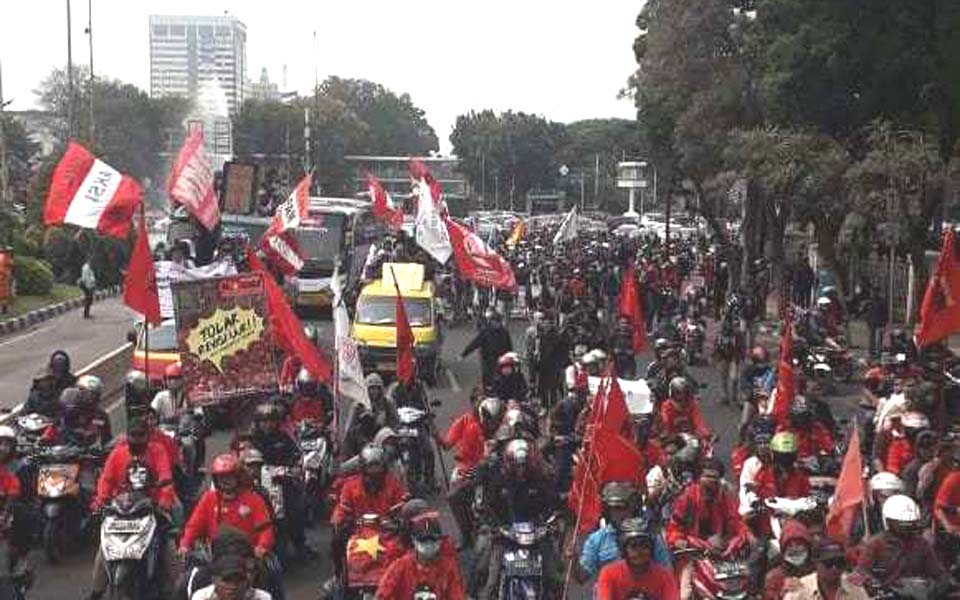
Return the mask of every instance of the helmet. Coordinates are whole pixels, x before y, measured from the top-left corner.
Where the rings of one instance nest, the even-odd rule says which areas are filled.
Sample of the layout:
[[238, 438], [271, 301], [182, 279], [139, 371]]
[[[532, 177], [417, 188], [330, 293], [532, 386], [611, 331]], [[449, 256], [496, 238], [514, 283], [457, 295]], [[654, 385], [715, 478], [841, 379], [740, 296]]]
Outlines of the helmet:
[[796, 437], [792, 432], [784, 431], [774, 435], [771, 441], [771, 449], [774, 453], [783, 454], [796, 454], [798, 451], [798, 447]]
[[309, 371], [305, 368], [301, 368], [297, 374], [296, 385], [298, 392], [305, 395], [313, 395], [317, 393], [317, 381]]
[[413, 517], [410, 522], [410, 529], [411, 537], [416, 540], [440, 540], [443, 536], [439, 515], [436, 511], [429, 511], [429, 510]]
[[626, 519], [620, 523], [617, 532], [617, 540], [619, 545], [623, 548], [635, 542], [644, 542], [651, 545], [653, 542], [649, 524], [645, 518], [635, 517]]
[[182, 377], [182, 366], [179, 361], [170, 364], [165, 368], [164, 375], [165, 378], [173, 378]]
[[412, 498], [404, 503], [400, 510], [400, 517], [403, 522], [408, 522], [419, 515], [427, 512], [430, 508], [428, 503], [424, 500], [420, 498]]
[[627, 507], [631, 506], [635, 503], [638, 493], [636, 486], [632, 482], [626, 481], [611, 481], [604, 485], [601, 492], [601, 501], [604, 507]]
[[572, 351], [572, 355], [574, 360], [582, 360], [588, 349], [585, 344], [575, 344]]
[[767, 349], [761, 346], [756, 346], [751, 349], [750, 354], [750, 358], [756, 362], [766, 362], [769, 358], [769, 353]]
[[274, 420], [280, 420], [282, 417], [282, 409], [278, 404], [271, 402], [265, 402], [258, 405], [255, 410], [255, 421]]
[[265, 461], [261, 452], [255, 448], [250, 447], [243, 450], [240, 455], [240, 459], [245, 467], [250, 467], [256, 465], [262, 465]]
[[303, 333], [306, 338], [312, 342], [316, 343], [318, 336], [317, 330], [313, 325], [308, 325], [303, 327]]
[[0, 427], [0, 440], [5, 439], [10, 439], [16, 441], [17, 437], [16, 433], [12, 427], [4, 425]]
[[895, 532], [900, 531], [904, 532], [917, 531], [922, 524], [922, 514], [919, 506], [911, 497], [901, 494], [896, 494], [887, 499], [883, 504], [881, 512], [884, 523], [887, 529]]
[[367, 375], [365, 379], [365, 384], [367, 388], [374, 387], [384, 387], [384, 382], [381, 376], [377, 373], [372, 373]]
[[136, 391], [143, 392], [147, 391], [149, 386], [146, 374], [142, 371], [138, 370], [129, 370], [126, 375], [126, 384], [132, 389]]
[[816, 302], [818, 307], [824, 307], [830, 304], [831, 300], [827, 297], [826, 296], [822, 296], [818, 298]]
[[607, 353], [601, 349], [597, 348], [592, 351], [595, 358], [596, 362], [604, 363], [607, 359]]
[[878, 472], [871, 478], [869, 483], [871, 492], [886, 492], [901, 493], [904, 489], [903, 481], [895, 474], [888, 472]]
[[679, 376], [671, 379], [669, 385], [669, 393], [671, 397], [688, 394], [690, 390], [690, 386], [688, 380], [684, 377]]
[[65, 417], [69, 417], [72, 414], [82, 409], [84, 403], [79, 389], [75, 387], [69, 387], [62, 390], [59, 397], [59, 403], [62, 411]]
[[382, 447], [371, 444], [367, 444], [361, 451], [359, 455], [359, 461], [361, 470], [365, 471], [370, 467], [374, 467], [378, 466], [382, 467], [386, 467], [386, 459], [384, 451]]
[[656, 353], [660, 353], [665, 350], [671, 347], [671, 343], [665, 338], [657, 338], [654, 342], [654, 349]]
[[211, 465], [210, 474], [214, 477], [235, 474], [237, 474], [240, 466], [237, 457], [231, 453], [224, 453], [215, 458]]
[[580, 360], [583, 365], [592, 365], [598, 362], [598, 356], [596, 355], [596, 351], [592, 350], [585, 353], [581, 356]]
[[498, 367], [515, 366], [519, 363], [519, 357], [516, 353], [511, 351], [503, 354], [498, 360]]
[[923, 429], [927, 429], [931, 426], [928, 418], [925, 414], [918, 412], [912, 411], [902, 414], [900, 418], [902, 426], [906, 429], [918, 430]]
[[478, 413], [478, 417], [482, 425], [493, 424], [500, 424], [503, 414], [503, 405], [499, 398], [495, 397], [485, 397], [479, 404], [477, 408]]
[[504, 462], [508, 469], [516, 471], [521, 471], [525, 469], [530, 458], [531, 450], [529, 442], [523, 439], [513, 439], [507, 443], [504, 453]]
[[78, 378], [76, 385], [77, 388], [90, 394], [94, 398], [98, 400], [101, 397], [103, 388], [103, 382], [98, 376], [90, 374], [85, 374]]

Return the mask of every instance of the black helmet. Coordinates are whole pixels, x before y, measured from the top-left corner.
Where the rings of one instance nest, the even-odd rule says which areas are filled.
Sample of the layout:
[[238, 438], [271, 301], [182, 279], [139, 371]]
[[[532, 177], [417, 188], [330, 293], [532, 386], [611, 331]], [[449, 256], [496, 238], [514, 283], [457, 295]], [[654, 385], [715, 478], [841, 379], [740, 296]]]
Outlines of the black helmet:
[[617, 540], [622, 552], [631, 543], [642, 542], [652, 546], [653, 538], [648, 520], [640, 517], [635, 517], [626, 519], [620, 523], [617, 532]]
[[296, 384], [297, 389], [300, 394], [308, 396], [316, 395], [318, 386], [317, 380], [313, 376], [306, 368], [301, 368], [297, 375]]
[[626, 481], [611, 481], [604, 485], [601, 492], [601, 501], [604, 508], [619, 507], [631, 507], [635, 505], [638, 493], [636, 486], [632, 482]]

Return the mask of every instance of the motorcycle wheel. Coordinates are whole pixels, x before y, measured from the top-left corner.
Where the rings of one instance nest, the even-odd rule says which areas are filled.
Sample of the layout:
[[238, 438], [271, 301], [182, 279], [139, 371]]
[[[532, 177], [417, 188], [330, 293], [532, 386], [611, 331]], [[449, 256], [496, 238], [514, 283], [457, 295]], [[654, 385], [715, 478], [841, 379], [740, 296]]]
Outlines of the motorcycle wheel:
[[44, 552], [48, 562], [53, 565], [57, 564], [62, 560], [63, 552], [60, 536], [60, 530], [56, 520], [48, 519], [44, 525], [42, 535], [42, 540]]

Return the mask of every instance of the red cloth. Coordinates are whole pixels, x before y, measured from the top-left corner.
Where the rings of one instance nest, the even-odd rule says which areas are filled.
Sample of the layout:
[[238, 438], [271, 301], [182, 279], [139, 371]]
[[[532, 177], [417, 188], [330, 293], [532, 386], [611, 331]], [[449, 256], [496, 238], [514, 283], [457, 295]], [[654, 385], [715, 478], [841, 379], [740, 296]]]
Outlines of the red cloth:
[[611, 362], [591, 405], [591, 425], [616, 433], [625, 433], [625, 427], [629, 421], [629, 412], [623, 392], [619, 385], [616, 373]]
[[393, 275], [396, 294], [396, 340], [397, 358], [396, 373], [398, 381], [410, 385], [414, 384], [415, 368], [414, 347], [415, 339], [409, 323], [398, 283], [394, 273]]
[[377, 600], [393, 600], [413, 598], [415, 593], [421, 586], [429, 588], [436, 596], [437, 600], [463, 600], [465, 596], [462, 580], [456, 556], [452, 557], [442, 554], [434, 561], [427, 563], [421, 563], [416, 558], [415, 552], [411, 550], [406, 554], [392, 563], [382, 577], [377, 589], [376, 596]]
[[391, 473], [387, 471], [382, 488], [372, 495], [366, 492], [360, 475], [353, 476], [345, 482], [339, 497], [339, 501], [331, 517], [331, 524], [338, 525], [344, 523], [346, 519], [352, 519], [367, 514], [387, 515], [391, 509], [405, 501], [410, 496], [403, 484]]
[[219, 203], [214, 190], [214, 174], [211, 163], [204, 150], [204, 137], [202, 128], [194, 128], [185, 140], [170, 175], [168, 183], [168, 195], [174, 201], [185, 206], [191, 214], [209, 231], [213, 231], [220, 219]]
[[778, 476], [772, 464], [763, 464], [755, 476], [755, 484], [758, 496], [762, 499], [778, 497], [793, 498], [805, 497], [809, 495], [811, 488], [808, 476], [802, 471], [796, 468], [792, 469], [786, 477]]
[[443, 441], [443, 445], [454, 449], [456, 465], [461, 472], [474, 467], [483, 459], [485, 452], [485, 440], [482, 428], [475, 414], [471, 411], [460, 416], [452, 423]]
[[884, 466], [886, 471], [899, 475], [902, 469], [912, 460], [914, 452], [912, 443], [905, 437], [891, 437], [886, 449], [886, 453], [884, 459]]
[[682, 432], [691, 433], [702, 439], [707, 439], [711, 434], [698, 403], [695, 399], [690, 399], [685, 406], [680, 406], [672, 397], [661, 404], [660, 415], [662, 434], [677, 434]]
[[481, 287], [489, 287], [515, 293], [518, 288], [516, 279], [509, 262], [492, 249], [475, 233], [451, 219], [446, 218], [445, 222], [458, 272], [461, 277], [470, 281]]
[[124, 281], [123, 301], [128, 307], [141, 314], [148, 323], [159, 324], [162, 320], [160, 309], [155, 270], [143, 213], [141, 212], [138, 228], [137, 239], [127, 269]]
[[635, 353], [640, 352], [647, 346], [646, 320], [643, 311], [642, 297], [639, 292], [635, 266], [631, 260], [624, 274], [618, 301], [618, 312], [621, 317], [626, 317], [631, 323], [633, 348]]
[[747, 445], [735, 445], [732, 450], [730, 460], [733, 477], [733, 481], [739, 482], [743, 466], [747, 458], [751, 457], [751, 448]]
[[[154, 501], [162, 508], [169, 511], [174, 505], [176, 498], [172, 482], [172, 466], [169, 460], [167, 450], [157, 442], [148, 442], [147, 447], [142, 457], [143, 462], [150, 472], [153, 480], [153, 486], [150, 493]], [[123, 439], [112, 450], [105, 463], [97, 485], [96, 505], [104, 506], [127, 486], [127, 470], [133, 460], [127, 440]]]
[[304, 421], [310, 420], [320, 424], [324, 423], [326, 414], [322, 400], [315, 398], [299, 396], [294, 399], [290, 409], [289, 418], [290, 423], [295, 426]]
[[920, 309], [920, 320], [914, 340], [919, 348], [944, 338], [960, 329], [960, 266], [955, 247], [954, 230], [948, 227], [944, 234], [943, 243], [935, 271], [930, 277]]
[[644, 446], [639, 449], [644, 459], [645, 467], [644, 472], [655, 465], [663, 465], [666, 463], [667, 455], [662, 449], [659, 443], [655, 440], [648, 440]]
[[793, 347], [792, 320], [788, 313], [787, 318], [783, 321], [782, 326], [775, 398], [772, 410], [772, 414], [777, 424], [784, 424], [788, 422], [789, 411], [796, 394], [796, 385], [794, 371], [792, 362], [793, 358]]
[[386, 192], [377, 178], [371, 174], [368, 174], [368, 190], [372, 199], [372, 208], [375, 216], [394, 231], [398, 231], [402, 228], [403, 222], [403, 214], [402, 207], [395, 207]]
[[217, 535], [218, 528], [222, 525], [227, 525], [244, 533], [251, 546], [264, 552], [272, 549], [275, 541], [270, 511], [262, 496], [251, 490], [241, 490], [234, 499], [225, 499], [220, 492], [214, 489], [208, 489], [201, 497], [185, 525], [180, 547], [189, 551], [197, 541], [208, 543]]
[[645, 489], [645, 475], [642, 456], [633, 444], [618, 434], [605, 429], [597, 429], [584, 443], [575, 466], [573, 483], [567, 499], [568, 507], [577, 515], [580, 533], [591, 531], [597, 524], [601, 515], [600, 492], [602, 485], [610, 481], [635, 481], [640, 489]]
[[595, 590], [596, 600], [630, 600], [641, 595], [659, 600], [679, 600], [679, 583], [671, 570], [651, 562], [647, 569], [640, 575], [635, 574], [623, 558], [603, 567], [600, 572]]
[[182, 463], [180, 448], [175, 440], [158, 429], [152, 429], [149, 435], [149, 442], [159, 444], [166, 452], [171, 465], [178, 465]]
[[832, 454], [836, 446], [835, 442], [831, 433], [825, 426], [818, 422], [815, 422], [806, 428], [800, 429], [789, 426], [784, 426], [778, 427], [778, 431], [785, 431], [793, 433], [796, 437], [798, 448], [798, 457], [801, 459], [822, 454]]
[[960, 509], [960, 471], [951, 471], [940, 485], [937, 491], [934, 503], [935, 510], [947, 509], [946, 512], [947, 521], [954, 526], [960, 526], [960, 512], [954, 512], [949, 509]]
[[282, 291], [250, 246], [246, 246], [246, 254], [251, 270], [262, 274], [272, 331], [278, 346], [288, 354], [299, 357], [306, 369], [319, 381], [327, 383], [332, 382], [332, 366], [320, 353], [318, 348], [304, 334], [302, 324], [287, 302]]
[[285, 358], [281, 367], [278, 382], [281, 390], [288, 390], [293, 388], [295, 384], [297, 376], [302, 366], [301, 360], [296, 355], [292, 355]]
[[19, 478], [12, 472], [8, 469], [6, 464], [0, 464], [0, 493], [7, 501], [18, 499], [21, 495], [22, 491]]
[[[679, 540], [686, 540], [691, 546], [699, 546], [712, 536], [719, 534], [726, 538], [746, 537], [747, 529], [739, 515], [736, 499], [719, 486], [716, 496], [709, 500], [703, 497], [700, 484], [696, 482], [687, 486], [674, 501], [672, 515], [666, 529], [666, 538], [669, 545], [674, 546]], [[709, 531], [702, 530], [705, 520], [709, 525]]]

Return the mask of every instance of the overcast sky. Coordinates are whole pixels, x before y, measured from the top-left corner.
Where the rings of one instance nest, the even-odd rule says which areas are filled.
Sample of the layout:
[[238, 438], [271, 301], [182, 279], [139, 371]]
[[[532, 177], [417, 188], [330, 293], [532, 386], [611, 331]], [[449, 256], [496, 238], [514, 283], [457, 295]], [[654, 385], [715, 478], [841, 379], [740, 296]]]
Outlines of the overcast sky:
[[[248, 78], [258, 80], [262, 66], [267, 68], [271, 79], [281, 84], [283, 65], [288, 65], [288, 89], [310, 91], [316, 66], [321, 80], [330, 75], [368, 79], [412, 96], [440, 137], [442, 150], [449, 151], [449, 136], [456, 116], [471, 109], [522, 110], [563, 122], [596, 117], [635, 117], [631, 101], [616, 98], [635, 66], [631, 46], [637, 31], [634, 22], [643, 0], [483, 0], [470, 2], [447, 0], [319, 0], [312, 2], [289, 0], [93, 0], [94, 62], [97, 74], [125, 80], [149, 92], [148, 14], [222, 15], [227, 10], [247, 24]], [[14, 100], [12, 109], [35, 108], [34, 88], [50, 69], [66, 63], [66, 0], [0, 0], [0, 49], [4, 97]], [[87, 35], [88, 0], [72, 0], [73, 61], [86, 63], [89, 58]], [[317, 32], [317, 47], [314, 55], [313, 31]]]

